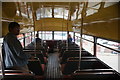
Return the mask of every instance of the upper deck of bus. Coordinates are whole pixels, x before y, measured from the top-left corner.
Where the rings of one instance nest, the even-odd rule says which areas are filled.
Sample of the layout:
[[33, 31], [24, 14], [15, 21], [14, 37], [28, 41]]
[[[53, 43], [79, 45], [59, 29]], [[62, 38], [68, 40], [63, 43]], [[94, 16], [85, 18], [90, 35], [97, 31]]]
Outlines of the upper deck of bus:
[[[1, 24], [0, 31], [0, 47], [2, 44], [4, 36], [8, 33], [8, 26], [10, 22], [14, 22], [14, 21], [19, 23], [21, 28], [20, 33], [18, 36], [18, 38], [20, 41], [24, 49], [34, 40], [36, 34], [38, 33], [40, 38], [45, 42], [47, 43], [49, 49], [48, 54], [51, 53], [57, 52], [60, 45], [59, 42], [60, 41], [66, 42], [61, 46], [68, 48], [67, 38], [68, 34], [71, 34], [74, 43], [79, 46], [80, 49], [77, 49], [76, 52], [80, 51], [82, 54], [82, 49], [86, 51], [96, 58], [90, 59], [94, 61], [97, 57], [98, 62], [102, 62], [110, 66], [109, 70], [106, 69], [105, 72], [102, 69], [100, 73], [108, 73], [111, 68], [115, 70], [115, 74], [120, 72], [119, 66], [120, 67], [119, 61], [120, 45], [119, 27], [120, 15], [120, 2], [118, 1], [95, 1], [97, 2], [91, 1], [78, 1], [74, 2], [70, 1], [60, 2], [62, 1], [56, 2], [57, 1], [49, 2], [51, 1], [46, 2], [42, 1], [33, 1], [35, 2], [29, 1], [19, 1], [9, 2], [4, 1], [0, 2], [0, 11], [1, 19], [0, 26]], [[93, 74], [95, 72], [93, 71], [89, 73]], [[84, 71], [82, 72], [86, 74]], [[57, 57], [59, 60], [60, 58]], [[79, 71], [75, 71], [78, 72], [79, 74]], [[57, 60], [56, 58], [54, 59]], [[84, 59], [83, 62], [84, 64]]]

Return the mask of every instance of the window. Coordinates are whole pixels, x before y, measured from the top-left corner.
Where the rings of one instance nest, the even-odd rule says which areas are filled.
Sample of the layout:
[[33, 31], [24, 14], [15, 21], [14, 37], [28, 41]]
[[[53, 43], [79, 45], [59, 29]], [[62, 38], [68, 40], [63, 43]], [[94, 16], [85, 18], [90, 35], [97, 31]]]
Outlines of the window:
[[[97, 43], [101, 44], [101, 45], [97, 45], [97, 57], [101, 60], [103, 61], [108, 65], [117, 71], [120, 69], [118, 69], [119, 67], [118, 63], [119, 59], [118, 61], [119, 57], [119, 52], [117, 52], [113, 50], [103, 47], [104, 46], [120, 51], [120, 43], [119, 43], [112, 41], [99, 38], [97, 39]], [[102, 44], [103, 46], [101, 46]]]
[[52, 40], [52, 31], [39, 31], [39, 38], [41, 38], [43, 40]]
[[94, 49], [94, 43], [84, 40], [82, 40], [83, 44], [82, 44], [84, 49], [93, 55], [94, 55], [94, 51], [93, 53]]
[[87, 15], [85, 16], [89, 16], [95, 13], [97, 13], [100, 6], [100, 2], [89, 2], [88, 5], [87, 11]]
[[[118, 50], [120, 51], [120, 43], [115, 42], [103, 39], [98, 38], [97, 40], [97, 44], [98, 43], [107, 47], [109, 47], [113, 49]], [[114, 51], [113, 52], [114, 54]], [[111, 51], [111, 53], [112, 53], [112, 52]]]
[[[84, 39], [82, 39], [82, 47], [87, 51], [93, 55], [94, 54], [93, 50], [94, 52], [94, 43], [92, 42], [86, 41], [88, 40], [92, 41], [93, 41], [93, 37], [92, 36], [84, 35], [82, 36]], [[76, 42], [79, 46], [80, 44], [80, 34], [79, 33], [75, 33], [75, 44]], [[87, 39], [87, 40], [83, 40], [86, 39]]]
[[21, 39], [19, 40], [23, 48], [24, 48], [24, 39]]
[[20, 42], [22, 46], [23, 48], [24, 46], [24, 38], [23, 34], [19, 34], [17, 37]]
[[55, 31], [54, 34], [54, 40], [67, 40], [67, 32], [63, 31], [65, 32], [61, 31]]
[[117, 2], [105, 2], [104, 8], [111, 6], [115, 4], [117, 4]]
[[76, 14], [78, 9], [75, 9], [75, 11], [71, 17], [71, 20], [75, 20], [77, 15]]
[[57, 18], [63, 18], [63, 8], [54, 8], [54, 17]]
[[[28, 17], [27, 14], [27, 6], [25, 2], [21, 2], [23, 3], [19, 3], [21, 12], [21, 15], [27, 18]], [[20, 13], [17, 9], [17, 14], [15, 15], [18, 15]]]
[[31, 43], [31, 33], [26, 33], [25, 36], [25, 46], [26, 46]]
[[[32, 34], [32, 42], [35, 38], [34, 32], [33, 31]], [[35, 31], [35, 34], [37, 34], [37, 31]]]
[[36, 12], [37, 20], [40, 20], [40, 18], [50, 17], [51, 19], [52, 15], [52, 8], [50, 7], [46, 7], [48, 8], [39, 8]]
[[24, 38], [23, 34], [19, 34], [17, 37], [19, 40]]
[[69, 34], [70, 34], [72, 38], [72, 43], [74, 40], [73, 35], [75, 34], [73, 32], [69, 32]]
[[102, 61], [104, 62], [111, 67], [117, 71], [118, 71], [119, 66], [118, 63], [119, 59], [118, 61], [119, 55], [120, 54], [116, 54], [112, 53], [114, 51], [107, 48], [103, 47], [99, 45], [97, 45], [97, 58], [98, 58]]
[[92, 41], [94, 41], [92, 36], [85, 35], [81, 36], [85, 39]]
[[64, 19], [68, 20], [66, 19], [68, 19], [68, 14], [69, 10], [64, 9]]
[[92, 9], [88, 9], [87, 11], [87, 15], [86, 16], [92, 15], [93, 14], [99, 11]]
[[64, 15], [64, 19], [68, 19], [68, 11], [70, 11], [64, 8], [56, 8], [58, 7], [54, 8], [54, 17], [57, 18], [63, 18]]
[[73, 34], [73, 32], [69, 32], [69, 33], [73, 39], [74, 32]]
[[79, 45], [80, 45], [80, 34], [79, 33], [75, 33], [75, 43]]
[[3, 42], [3, 38], [0, 38], [0, 46]]
[[[94, 41], [92, 36], [85, 35], [81, 36], [84, 38], [82, 41], [83, 43], [83, 48], [87, 51], [93, 55], [94, 55], [94, 51], [93, 53], [94, 49], [94, 45], [93, 41]], [[86, 40], [83, 40], [86, 39], [88, 39]], [[87, 40], [88, 40], [90, 40], [88, 41]], [[91, 41], [93, 42], [90, 42]]]

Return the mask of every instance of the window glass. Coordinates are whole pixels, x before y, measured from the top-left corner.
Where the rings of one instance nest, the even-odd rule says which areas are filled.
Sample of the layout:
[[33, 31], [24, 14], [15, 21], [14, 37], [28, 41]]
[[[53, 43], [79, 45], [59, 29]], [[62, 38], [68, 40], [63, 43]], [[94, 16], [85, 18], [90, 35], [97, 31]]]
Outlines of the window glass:
[[78, 10], [79, 9], [75, 9], [75, 11], [71, 17], [71, 20], [75, 20], [77, 15], [76, 14]]
[[35, 38], [36, 33], [37, 35], [37, 31], [35, 31], [35, 36], [33, 31], [32, 33], [32, 42]]
[[[88, 39], [87, 40], [93, 41], [93, 37], [91, 36], [85, 35], [81, 36], [84, 38], [82, 41], [82, 45], [84, 49], [93, 55], [94, 53], [93, 54], [94, 48], [94, 43], [84, 40], [84, 39]], [[80, 44], [80, 34], [79, 33], [75, 33], [75, 41], [79, 46]]]
[[[0, 70], [2, 70], [2, 67], [1, 64], [2, 66], [1, 62], [1, 58], [2, 48], [3, 38], [0, 38]], [[1, 72], [0, 71], [0, 73], [1, 73]]]
[[54, 7], [54, 17], [57, 18], [63, 18], [64, 16], [64, 19], [68, 19], [68, 11], [70, 11], [64, 8], [60, 8], [56, 7], [55, 9]]
[[[38, 20], [40, 20], [40, 18], [47, 18], [47, 17], [51, 18], [52, 16], [52, 7], [43, 7], [45, 8], [40, 8], [36, 10], [37, 21]], [[55, 7], [54, 8], [54, 17], [57, 18], [63, 18], [63, 14], [64, 15], [64, 19], [68, 19], [68, 14], [69, 10], [65, 8]]]
[[0, 38], [0, 44], [4, 43], [3, 42], [3, 38]]
[[98, 43], [105, 46], [109, 47], [113, 49], [118, 50], [120, 51], [120, 43], [115, 42], [103, 39], [98, 38], [97, 40], [97, 44]]
[[41, 38], [43, 40], [52, 40], [52, 31], [39, 31], [39, 38]]
[[85, 39], [92, 41], [94, 41], [92, 36], [85, 35], [81, 36]]
[[[97, 45], [97, 57], [111, 67], [117, 71], [119, 71], [119, 67], [120, 67], [118, 64], [120, 53], [110, 49], [103, 47], [104, 46], [120, 51], [120, 43], [119, 43], [112, 41], [98, 38], [97, 41], [97, 43], [101, 44], [101, 45]], [[102, 44], [103, 46], [101, 46]]]
[[54, 34], [54, 40], [67, 40], [67, 32], [63, 31], [55, 31]]
[[[21, 12], [21, 15], [27, 18], [28, 17], [27, 14], [27, 7], [25, 2], [21, 2], [23, 3], [19, 3]], [[23, 8], [23, 6], [24, 6], [24, 7]]]
[[[0, 38], [0, 70], [2, 70], [2, 67], [1, 64], [2, 66], [1, 62], [1, 58], [2, 48], [3, 38]], [[0, 71], [0, 73], [1, 73], [1, 72]]]
[[93, 55], [94, 55], [94, 51], [93, 53], [94, 49], [94, 43], [84, 40], [82, 40], [83, 45], [82, 43], [84, 49]]
[[54, 17], [57, 18], [63, 18], [63, 8], [54, 8]]
[[68, 19], [68, 14], [69, 10], [64, 9], [64, 19], [68, 20], [66, 19]]
[[86, 16], [92, 15], [93, 14], [99, 11], [92, 9], [88, 9], [87, 11], [87, 15]]
[[80, 45], [80, 34], [79, 33], [75, 33], [75, 43], [79, 45]]
[[26, 46], [31, 43], [31, 33], [25, 33], [25, 46]]
[[37, 9], [36, 13], [37, 19], [38, 20], [40, 20], [40, 18], [50, 17], [51, 19], [52, 15], [52, 8], [50, 7], [46, 7], [48, 8], [41, 8]]
[[98, 58], [105, 63], [117, 71], [119, 70], [119, 66], [118, 63], [120, 54], [116, 54], [114, 51], [107, 48], [103, 47], [99, 45], [97, 45], [97, 58]]
[[24, 35], [23, 34], [19, 34], [17, 37], [20, 42], [22, 46], [23, 48], [24, 46]]
[[117, 2], [105, 2], [104, 8], [111, 6], [115, 4], [117, 4]]
[[20, 39], [24, 38], [23, 34], [19, 34], [17, 37], [19, 39]]
[[72, 38], [72, 43], [74, 41], [74, 37], [73, 39], [74, 33], [73, 32], [69, 32], [69, 34], [70, 34]]
[[23, 48], [24, 48], [24, 39], [21, 39], [19, 40]]

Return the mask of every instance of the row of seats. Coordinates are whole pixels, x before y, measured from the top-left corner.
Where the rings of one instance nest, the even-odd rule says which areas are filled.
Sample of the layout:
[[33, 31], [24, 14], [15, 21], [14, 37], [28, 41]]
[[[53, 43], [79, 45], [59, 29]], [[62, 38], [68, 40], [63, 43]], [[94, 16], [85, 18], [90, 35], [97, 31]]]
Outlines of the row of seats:
[[[101, 61], [97, 58], [92, 55], [88, 52], [83, 49], [82, 50], [81, 56], [82, 56], [80, 60], [79, 55], [79, 47], [76, 43], [68, 44], [67, 48], [65, 45], [67, 44], [59, 42], [57, 46], [59, 50], [59, 56], [61, 65], [61, 69], [63, 76], [63, 80], [65, 79], [74, 80], [119, 80], [120, 78], [120, 77], [119, 73], [118, 73], [108, 66]], [[5, 74], [6, 74], [2, 80], [41, 80], [45, 79], [45, 74], [47, 59], [47, 51], [43, 51], [42, 49], [36, 50], [30, 49], [26, 49], [23, 51], [27, 54], [31, 54], [32, 57], [29, 60], [28, 67], [31, 72], [28, 72], [16, 70], [5, 70]], [[1, 73], [0, 76], [2, 75]]]
[[28, 67], [30, 71], [32, 71], [36, 78], [36, 79], [41, 80], [41, 79], [45, 79], [45, 75], [44, 77], [45, 73], [47, 60], [48, 56], [48, 52], [49, 50], [48, 45], [44, 43], [42, 46], [39, 44], [36, 45], [37, 48], [36, 49], [27, 47], [28, 48], [24, 49], [24, 51], [26, 54], [30, 54], [32, 56], [30, 60], [29, 58], [28, 65]]
[[119, 73], [115, 71], [110, 67], [94, 56], [92, 55], [88, 52], [83, 49], [82, 50], [81, 54], [81, 58], [79, 58], [80, 52], [79, 48], [76, 44], [72, 43], [74, 44], [69, 44], [66, 48], [65, 43], [62, 43], [57, 46], [59, 46], [59, 50], [60, 56], [59, 54], [60, 59], [61, 69], [63, 75], [63, 79], [76, 80], [119, 80], [120, 76], [120, 74]]
[[[20, 71], [22, 70], [17, 70], [7, 69], [9, 68], [5, 69], [5, 76], [1, 79], [4, 80], [40, 80], [44, 79], [44, 74], [46, 67], [47, 59], [48, 55], [47, 57], [48, 50], [43, 48], [41, 49], [34, 50], [33, 48], [28, 48], [23, 50], [25, 54], [29, 54], [30, 58], [28, 61], [28, 67], [30, 71], [31, 72]], [[0, 74], [0, 77], [2, 77], [2, 74]]]
[[32, 58], [28, 60], [28, 66], [29, 70], [30, 70], [36, 75], [40, 76], [44, 76], [45, 68], [46, 70], [47, 57], [42, 54], [45, 54], [40, 51], [42, 50], [25, 50], [23, 51], [27, 54], [31, 54], [32, 56]]
[[105, 69], [102, 69], [104, 70], [85, 70], [87, 71], [83, 70], [84, 71], [80, 70], [82, 71], [77, 71], [71, 75], [70, 79], [73, 80], [119, 80], [120, 79], [120, 75], [116, 74], [118, 73], [113, 70], [107, 69], [109, 70]]
[[44, 77], [45, 69], [46, 71], [46, 66], [48, 55], [48, 50], [49, 52], [47, 44], [43, 43], [45, 44], [41, 46], [40, 44], [36, 44], [37, 49], [36, 47], [36, 49], [28, 47], [31, 43], [25, 48], [27, 49], [24, 49], [24, 52], [27, 54], [31, 54], [32, 57], [28, 62], [29, 71], [30, 69], [36, 76], [40, 76]]
[[[26, 73], [21, 71], [9, 70], [11, 71], [5, 71], [5, 76], [0, 80], [37, 80], [37, 78], [34, 78], [36, 77], [32, 74], [27, 72]], [[1, 78], [2, 76], [2, 74], [0, 74]]]
[[[66, 64], [64, 64], [64, 66], [63, 71], [62, 71], [64, 75], [68, 75], [74, 73], [74, 71], [78, 69], [79, 66], [80, 68], [81, 70], [86, 69], [109, 69], [109, 67], [100, 62], [98, 59], [93, 57], [94, 58], [88, 58], [84, 59], [86, 58], [81, 58], [81, 60], [80, 62], [78, 57], [76, 60], [74, 59], [75, 57], [74, 58], [70, 58], [68, 59]], [[79, 64], [80, 64], [81, 65], [79, 65]]]

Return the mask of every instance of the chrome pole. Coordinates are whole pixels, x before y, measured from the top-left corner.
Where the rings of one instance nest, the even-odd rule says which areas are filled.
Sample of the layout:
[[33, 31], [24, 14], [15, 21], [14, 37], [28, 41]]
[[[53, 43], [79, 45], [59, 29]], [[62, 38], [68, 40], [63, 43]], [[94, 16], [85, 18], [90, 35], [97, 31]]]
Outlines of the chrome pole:
[[1, 69], [2, 77], [4, 80], [5, 72], [4, 70], [5, 70], [4, 66], [3, 57], [2, 48], [0, 44], [0, 51], [1, 63]]

